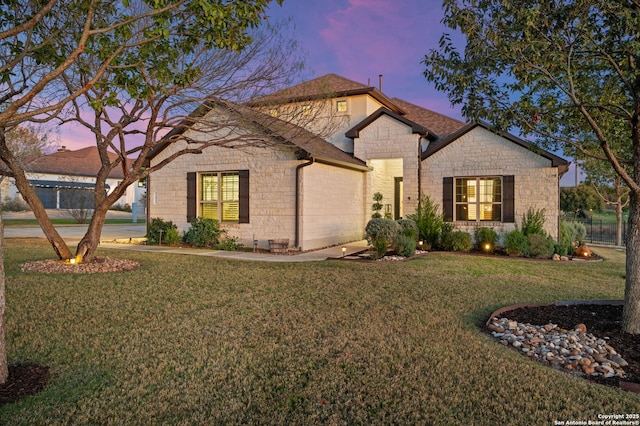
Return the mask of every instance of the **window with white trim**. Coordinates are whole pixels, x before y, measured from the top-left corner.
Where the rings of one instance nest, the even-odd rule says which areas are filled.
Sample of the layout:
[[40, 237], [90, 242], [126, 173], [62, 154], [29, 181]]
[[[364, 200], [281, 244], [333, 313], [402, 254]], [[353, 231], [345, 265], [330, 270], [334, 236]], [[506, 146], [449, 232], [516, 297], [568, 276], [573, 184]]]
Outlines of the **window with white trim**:
[[455, 178], [455, 221], [493, 221], [498, 222], [502, 221], [502, 177], [465, 177], [465, 178]]
[[205, 218], [216, 219], [222, 222], [239, 222], [239, 172], [216, 172], [214, 173], [204, 173], [200, 174], [200, 193], [199, 199], [200, 209], [199, 216]]

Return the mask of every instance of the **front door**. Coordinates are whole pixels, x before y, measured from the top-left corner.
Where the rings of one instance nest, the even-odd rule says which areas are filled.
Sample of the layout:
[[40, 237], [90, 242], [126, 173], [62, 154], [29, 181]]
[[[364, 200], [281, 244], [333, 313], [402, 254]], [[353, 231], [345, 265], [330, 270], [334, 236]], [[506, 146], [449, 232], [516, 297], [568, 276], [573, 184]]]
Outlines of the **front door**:
[[403, 177], [394, 177], [394, 218], [397, 220], [403, 217]]

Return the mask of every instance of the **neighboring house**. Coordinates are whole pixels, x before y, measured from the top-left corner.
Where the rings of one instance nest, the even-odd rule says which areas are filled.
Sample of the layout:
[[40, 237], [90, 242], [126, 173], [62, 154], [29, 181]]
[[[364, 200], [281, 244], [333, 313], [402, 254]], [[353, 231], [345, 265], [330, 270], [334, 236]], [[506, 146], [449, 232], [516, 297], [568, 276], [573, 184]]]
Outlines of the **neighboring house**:
[[[173, 221], [182, 232], [187, 230], [192, 219], [198, 216], [219, 219], [223, 228], [245, 245], [266, 248], [270, 239], [290, 239], [290, 245], [301, 250], [309, 250], [362, 239], [365, 227], [372, 214], [373, 193], [383, 193], [383, 212], [397, 219], [414, 212], [421, 195], [427, 195], [440, 206], [446, 217], [458, 229], [470, 231], [479, 226], [491, 227], [501, 234], [514, 229], [528, 208], [546, 210], [546, 231], [556, 239], [558, 232], [559, 198], [559, 178], [568, 168], [567, 161], [513, 136], [497, 134], [484, 124], [467, 124], [398, 99], [390, 99], [375, 88], [330, 74], [275, 93], [242, 106], [232, 106], [234, 113], [247, 115], [246, 131], [256, 134], [266, 147], [252, 146], [235, 149], [219, 146], [208, 147], [200, 154], [181, 155], [149, 178], [148, 216]], [[160, 144], [149, 156], [150, 165], [154, 165], [186, 146], [186, 141]], [[184, 131], [184, 138], [205, 140], [208, 135], [194, 126]], [[312, 113], [314, 118], [306, 124], [299, 120]], [[285, 118], [300, 124], [285, 123]], [[330, 132], [319, 137], [327, 128]]]
[[[26, 162], [25, 169], [27, 178], [46, 209], [65, 209], [92, 208], [96, 176], [101, 164], [97, 148], [91, 147], [75, 150], [69, 150], [63, 147], [51, 154], [43, 155]], [[140, 201], [146, 190], [144, 182], [129, 186], [125, 195], [118, 200], [117, 204], [130, 204]], [[110, 174], [106, 181], [107, 191], [113, 190], [123, 178], [122, 168], [115, 168]], [[2, 193], [3, 197], [13, 198], [19, 194], [12, 179], [8, 179], [8, 186]], [[116, 154], [108, 153], [112, 162], [116, 159]]]

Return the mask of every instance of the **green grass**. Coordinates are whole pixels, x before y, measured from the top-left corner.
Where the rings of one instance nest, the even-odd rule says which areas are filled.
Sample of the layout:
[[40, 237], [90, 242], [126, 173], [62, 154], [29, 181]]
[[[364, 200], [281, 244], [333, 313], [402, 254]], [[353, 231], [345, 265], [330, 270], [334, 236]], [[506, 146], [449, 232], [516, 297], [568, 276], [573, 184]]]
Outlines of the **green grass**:
[[23, 261], [52, 257], [46, 243], [33, 244], [11, 239], [6, 241], [7, 289], [7, 342], [10, 363], [36, 362], [50, 366], [53, 374], [45, 390], [37, 395], [0, 408], [0, 424], [395, 424], [514, 425], [553, 424], [554, 420], [597, 420], [598, 413], [637, 413], [640, 409], [640, 396], [589, 383], [531, 361], [492, 340], [477, 327], [494, 310], [508, 304], [576, 299], [614, 299], [623, 297], [624, 253], [616, 250], [597, 250], [607, 261], [596, 263], [561, 263], [436, 253], [410, 262], [360, 263], [333, 261], [306, 263], [267, 263], [231, 261], [207, 257], [99, 250], [99, 254], [140, 260], [142, 267], [137, 271], [87, 276], [24, 274], [18, 268]]
[[[39, 227], [39, 222], [35, 219], [3, 219], [2, 221], [5, 227]], [[55, 225], [78, 225], [77, 221], [72, 218], [55, 218], [50, 221]], [[105, 219], [105, 225], [120, 224], [131, 224], [133, 223], [131, 219]], [[138, 219], [137, 224], [144, 224], [147, 222], [143, 219]], [[89, 224], [89, 220], [87, 220], [85, 224]]]

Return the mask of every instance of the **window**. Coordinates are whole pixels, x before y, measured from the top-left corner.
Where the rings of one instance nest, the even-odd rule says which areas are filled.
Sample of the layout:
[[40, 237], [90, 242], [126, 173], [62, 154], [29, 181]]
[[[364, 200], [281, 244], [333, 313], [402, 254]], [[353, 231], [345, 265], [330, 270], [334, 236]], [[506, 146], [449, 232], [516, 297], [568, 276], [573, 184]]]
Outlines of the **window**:
[[455, 220], [460, 221], [494, 221], [498, 222], [502, 221], [502, 177], [480, 177], [476, 178], [455, 178]]
[[206, 172], [202, 173], [190, 172], [186, 173], [186, 215], [187, 221], [191, 222], [198, 216], [214, 218], [223, 221], [234, 221], [240, 223], [250, 223], [249, 170], [240, 170], [236, 172]]
[[235, 222], [239, 221], [239, 174], [235, 172], [218, 172], [220, 173], [200, 174], [200, 216], [204, 218], [216, 219], [220, 221], [230, 221]]
[[309, 115], [311, 113], [311, 109], [312, 109], [311, 105], [307, 104], [306, 105], [302, 105], [302, 114], [305, 115]]
[[270, 116], [276, 118], [278, 117], [279, 113], [278, 109], [270, 109], [269, 112]]
[[336, 103], [336, 111], [339, 112], [347, 112], [347, 100], [338, 100]]

